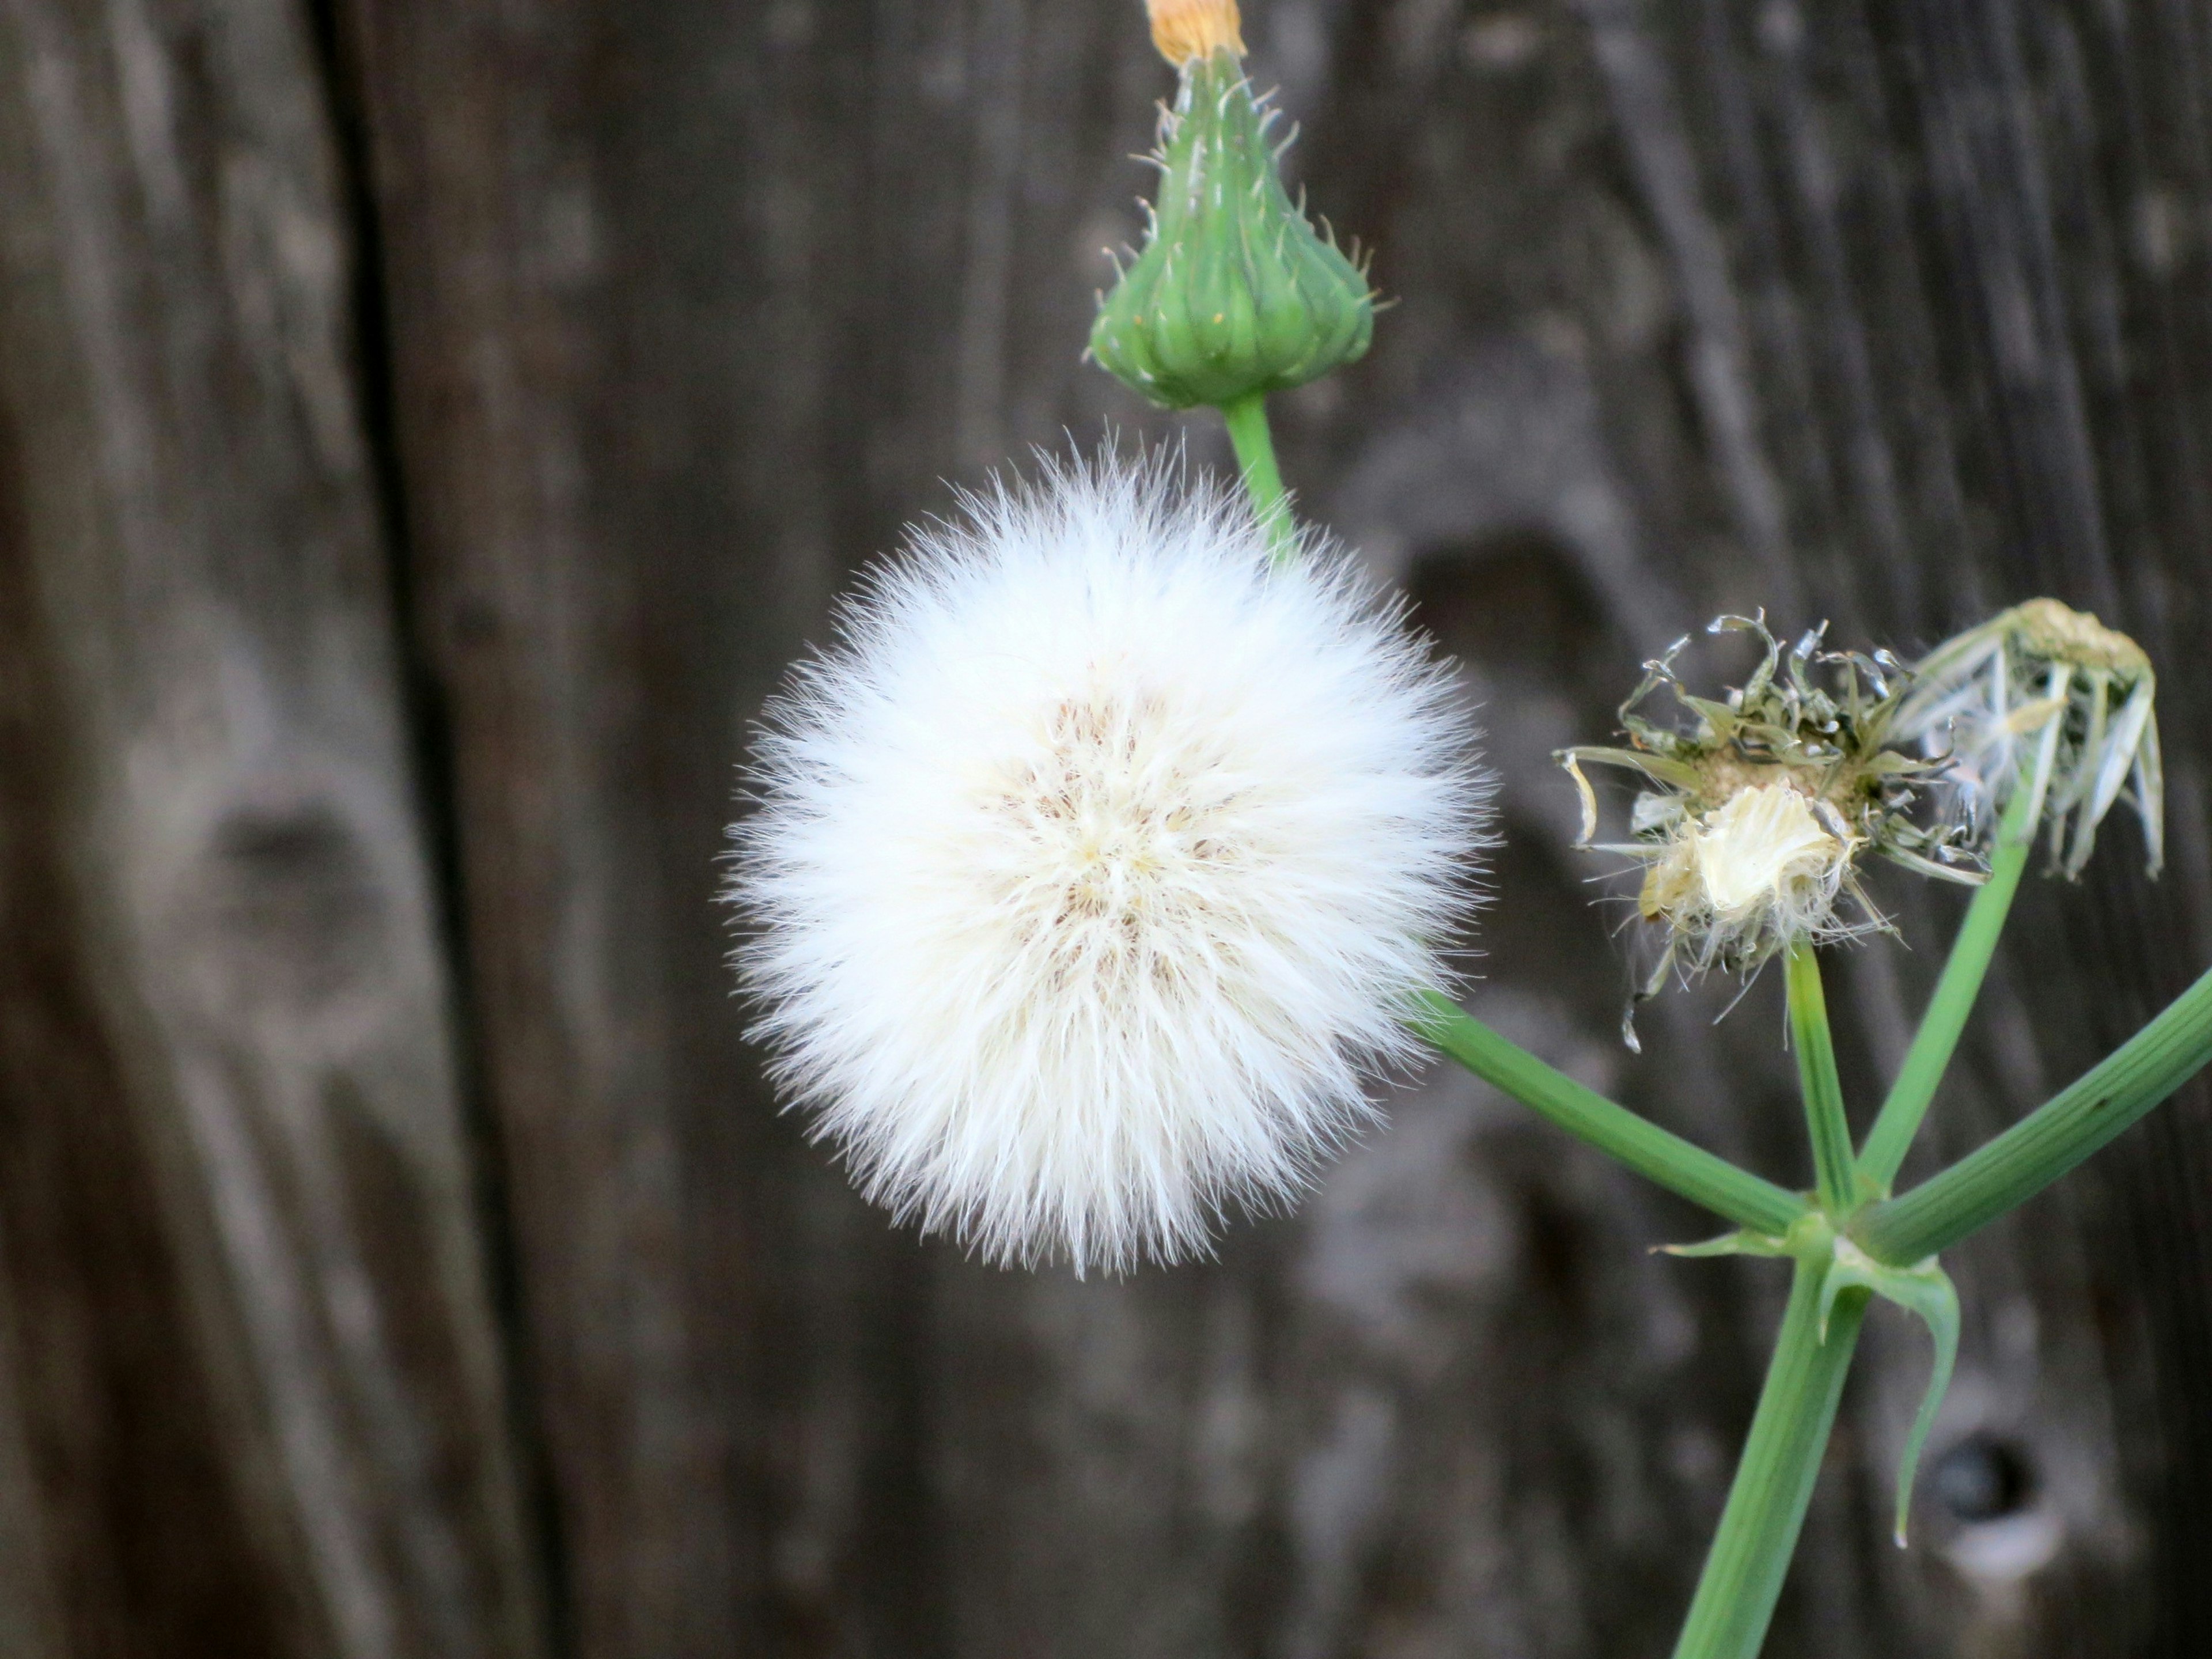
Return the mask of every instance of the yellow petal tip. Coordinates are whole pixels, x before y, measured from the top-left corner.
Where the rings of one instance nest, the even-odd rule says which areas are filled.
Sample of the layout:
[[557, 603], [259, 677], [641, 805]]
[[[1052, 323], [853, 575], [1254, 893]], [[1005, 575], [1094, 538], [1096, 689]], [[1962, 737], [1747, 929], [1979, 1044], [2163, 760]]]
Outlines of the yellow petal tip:
[[1154, 44], [1164, 58], [1178, 68], [1224, 49], [1240, 59], [1245, 55], [1237, 0], [1146, 0]]

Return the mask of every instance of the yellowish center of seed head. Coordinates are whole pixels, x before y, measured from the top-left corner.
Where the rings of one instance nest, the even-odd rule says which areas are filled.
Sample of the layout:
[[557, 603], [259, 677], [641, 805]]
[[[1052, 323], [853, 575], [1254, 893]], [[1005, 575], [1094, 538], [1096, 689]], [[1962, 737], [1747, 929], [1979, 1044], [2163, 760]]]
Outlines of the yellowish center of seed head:
[[976, 802], [994, 825], [1018, 838], [1019, 855], [1000, 869], [998, 902], [1024, 917], [1033, 941], [1058, 961], [1115, 964], [1133, 973], [1159, 969], [1157, 951], [1123, 960], [1133, 942], [1194, 927], [1220, 899], [1221, 881], [1247, 860], [1248, 846], [1235, 821], [1236, 791], [1212, 784], [1209, 751], [1192, 747], [1165, 699], [1093, 686], [1061, 699], [1045, 711], [1028, 752], [982, 776]]
[[1245, 55], [1237, 0], [1146, 0], [1153, 40], [1164, 58], [1178, 68], [1189, 62], [1211, 57], [1217, 51], [1225, 49], [1239, 58]]
[[2107, 670], [2124, 674], [2138, 674], [2149, 667], [2148, 657], [2130, 636], [2103, 625], [2094, 615], [2075, 611], [2054, 599], [2043, 598], [2018, 605], [2012, 613], [2016, 637], [2030, 652], [2046, 659], [2084, 668]]

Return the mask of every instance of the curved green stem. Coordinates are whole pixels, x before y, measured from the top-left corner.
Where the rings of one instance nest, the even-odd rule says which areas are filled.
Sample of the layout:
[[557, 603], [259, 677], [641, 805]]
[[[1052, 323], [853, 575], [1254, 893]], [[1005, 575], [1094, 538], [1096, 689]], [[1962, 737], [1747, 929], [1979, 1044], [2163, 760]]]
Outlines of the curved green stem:
[[1863, 1289], [1843, 1291], [1828, 1313], [1825, 1341], [1820, 1330], [1826, 1267], [1820, 1259], [1799, 1259], [1795, 1267], [1790, 1300], [1746, 1446], [1674, 1653], [1674, 1659], [1755, 1659], [1767, 1631], [1809, 1503], [1869, 1298]]
[[1277, 562], [1287, 561], [1296, 551], [1296, 531], [1275, 456], [1263, 393], [1251, 392], [1220, 406], [1242, 471], [1243, 479], [1257, 518], [1271, 536]]
[[1810, 940], [1801, 940], [1790, 948], [1786, 958], [1789, 1012], [1821, 1206], [1840, 1222], [1856, 1206], [1857, 1193], [1855, 1164], [1816, 951]]
[[1905, 1266], [1944, 1249], [2054, 1182], [2163, 1101], [2212, 1059], [2212, 971], [2208, 971], [2124, 1045], [2030, 1115], [1954, 1165], [1898, 1199], [1872, 1206], [1858, 1216], [1851, 1232], [1869, 1255], [1885, 1262]]
[[1887, 1195], [1942, 1081], [1978, 996], [2031, 854], [2043, 793], [2036, 788], [2016, 789], [1999, 825], [1988, 880], [1977, 890], [1902, 1067], [1870, 1130], [1857, 1160], [1860, 1173], [1875, 1189]]
[[1690, 1143], [1579, 1084], [1475, 1020], [1440, 991], [1420, 993], [1409, 1016], [1410, 1029], [1443, 1053], [1565, 1129], [1654, 1181], [1754, 1232], [1779, 1236], [1808, 1211], [1804, 1200]]

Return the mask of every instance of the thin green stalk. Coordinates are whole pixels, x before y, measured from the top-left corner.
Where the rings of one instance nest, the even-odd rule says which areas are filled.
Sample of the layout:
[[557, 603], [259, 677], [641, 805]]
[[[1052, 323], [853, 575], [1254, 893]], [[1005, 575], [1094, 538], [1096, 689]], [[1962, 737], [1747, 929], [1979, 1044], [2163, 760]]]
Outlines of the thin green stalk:
[[1977, 998], [2031, 854], [2044, 793], [2039, 788], [2016, 788], [1999, 825], [1988, 879], [1976, 892], [1909, 1052], [1858, 1157], [1859, 1172], [1875, 1189], [1887, 1195], [1939, 1087]]
[[1869, 1254], [1892, 1265], [1909, 1265], [1941, 1251], [2053, 1183], [2163, 1101], [2212, 1059], [2212, 970], [2209, 970], [2125, 1044], [2033, 1114], [1971, 1155], [1900, 1198], [1873, 1206], [1858, 1218], [1851, 1234]]
[[1817, 1188], [1823, 1208], [1840, 1220], [1855, 1208], [1857, 1194], [1855, 1165], [1816, 950], [1808, 939], [1791, 945], [1786, 957], [1789, 1014], [1815, 1168]]
[[1274, 452], [1263, 393], [1251, 392], [1220, 406], [1255, 515], [1273, 538], [1275, 559], [1279, 562], [1292, 557], [1296, 546], [1295, 527]]
[[1471, 1018], [1440, 991], [1419, 994], [1409, 1021], [1412, 1030], [1449, 1057], [1553, 1122], [1659, 1184], [1758, 1234], [1779, 1236], [1807, 1212], [1802, 1199], [1688, 1142], [1577, 1083]]
[[1820, 1307], [1826, 1263], [1817, 1258], [1796, 1262], [1788, 1306], [1741, 1462], [1674, 1653], [1674, 1659], [1755, 1659], [1765, 1636], [1811, 1498], [1868, 1301], [1864, 1291], [1845, 1290], [1834, 1304], [1822, 1341]]

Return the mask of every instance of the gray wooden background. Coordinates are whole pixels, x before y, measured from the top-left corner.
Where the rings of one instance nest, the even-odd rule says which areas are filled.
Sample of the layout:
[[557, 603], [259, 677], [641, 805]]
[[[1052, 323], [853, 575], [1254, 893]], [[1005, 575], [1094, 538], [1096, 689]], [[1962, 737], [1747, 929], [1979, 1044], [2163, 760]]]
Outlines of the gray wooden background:
[[[714, 868], [749, 717], [856, 566], [1025, 446], [1176, 433], [1077, 358], [1106, 245], [1130, 239], [1161, 67], [1127, 0], [0, 0], [0, 1653], [48, 1656], [1050, 1659], [1626, 1659], [1664, 1654], [1723, 1494], [1782, 1286], [1770, 1267], [1648, 1255], [1707, 1227], [1460, 1076], [1420, 1079], [1295, 1218], [1237, 1228], [1212, 1266], [1105, 1283], [993, 1272], [886, 1227], [767, 1098], [729, 996]], [[1717, 1028], [1717, 994], [1664, 1000], [1636, 1059], [1613, 1036], [1625, 980], [1549, 750], [1603, 734], [1640, 658], [1722, 608], [1909, 648], [2031, 593], [2054, 592], [2136, 633], [2162, 673], [2173, 867], [2151, 889], [2124, 825], [2082, 887], [2032, 894], [1936, 1121], [1955, 1152], [2087, 1064], [2211, 959], [2212, 9], [2201, 0], [1251, 0], [1253, 69], [1306, 128], [1293, 164], [1400, 303], [1357, 370], [1279, 401], [1285, 467], [1306, 502], [1406, 584], [1486, 703], [1505, 822], [1474, 1005], [1487, 1019], [1668, 1123], [1795, 1182], [1806, 1175], [1771, 982]], [[2212, 1597], [2212, 1112], [2195, 1089], [2057, 1194], [1955, 1254], [1971, 1324], [1907, 1554], [1885, 1540], [1887, 1474], [1925, 1367], [1924, 1338], [1879, 1313], [1771, 1648], [1808, 1659], [2202, 1655]], [[1885, 886], [1908, 936], [1839, 963], [1846, 1074], [1866, 1094], [1898, 1056], [1956, 901]]]

